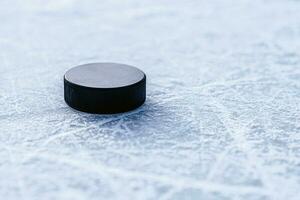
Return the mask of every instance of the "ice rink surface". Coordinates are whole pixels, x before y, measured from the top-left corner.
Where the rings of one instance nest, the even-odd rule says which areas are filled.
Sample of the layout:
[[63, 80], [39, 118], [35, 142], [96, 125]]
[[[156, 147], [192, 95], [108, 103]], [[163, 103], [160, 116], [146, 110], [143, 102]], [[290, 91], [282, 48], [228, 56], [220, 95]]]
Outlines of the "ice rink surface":
[[[101, 199], [134, 200], [198, 200], [227, 199], [264, 200], [297, 200], [300, 195], [300, 1], [284, 0], [189, 0], [179, 1], [163, 0], [155, 1], [137, 0], [91, 1], [69, 0], [45, 1], [41, 0], [11, 1], [1, 0], [0, 6], [0, 197], [4, 200], [96, 200]], [[91, 62], [118, 62], [136, 66], [145, 71], [148, 77], [147, 100], [144, 106], [132, 112], [115, 115], [91, 115], [72, 110], [63, 101], [63, 75], [70, 67]]]

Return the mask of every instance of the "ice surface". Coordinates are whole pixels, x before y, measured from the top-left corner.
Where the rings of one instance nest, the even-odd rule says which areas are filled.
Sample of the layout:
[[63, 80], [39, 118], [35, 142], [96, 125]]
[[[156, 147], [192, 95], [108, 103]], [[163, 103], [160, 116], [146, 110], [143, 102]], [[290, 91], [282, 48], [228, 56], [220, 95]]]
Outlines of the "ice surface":
[[[171, 1], [121, 0], [117, 1], [43, 0], [9, 1], [1, 0], [0, 8], [0, 199], [19, 199], [37, 200], [58, 199], [66, 200], [121, 199], [153, 199], [158, 200], [181, 199], [299, 199], [300, 193], [300, 0], [217, 0], [201, 1], [195, 0]], [[63, 98], [63, 74], [71, 67], [81, 64], [99, 62], [118, 62], [138, 66], [148, 74], [148, 99], [144, 106], [132, 112], [110, 116], [92, 115], [74, 111], [65, 104]]]

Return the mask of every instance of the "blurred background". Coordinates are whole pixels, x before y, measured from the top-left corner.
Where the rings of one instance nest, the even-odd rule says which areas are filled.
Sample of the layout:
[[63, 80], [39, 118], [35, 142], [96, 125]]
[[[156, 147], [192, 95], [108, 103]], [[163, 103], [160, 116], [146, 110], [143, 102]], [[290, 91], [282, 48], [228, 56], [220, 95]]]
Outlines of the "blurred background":
[[[300, 1], [294, 0], [184, 0], [162, 0], [158, 1], [138, 0], [85, 1], [73, 0], [0, 0], [0, 196], [4, 199], [61, 199], [65, 200], [98, 199], [178, 199], [182, 200], [189, 199], [298, 199], [300, 195], [300, 69]], [[147, 101], [144, 106], [131, 112], [114, 115], [91, 115], [72, 110], [63, 101], [63, 75], [70, 67], [91, 62], [117, 62], [137, 66], [146, 72], [148, 78]]]

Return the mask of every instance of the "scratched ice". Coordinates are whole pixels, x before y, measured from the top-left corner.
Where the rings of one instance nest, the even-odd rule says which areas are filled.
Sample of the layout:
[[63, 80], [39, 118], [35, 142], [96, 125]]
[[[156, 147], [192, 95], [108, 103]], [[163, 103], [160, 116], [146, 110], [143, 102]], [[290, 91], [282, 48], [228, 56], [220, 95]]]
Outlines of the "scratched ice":
[[[13, 0], [0, 2], [0, 194], [1, 199], [44, 199], [78, 200], [109, 199], [151, 199], [156, 200], [181, 199], [299, 199], [300, 191], [300, 0], [257, 0], [163, 1], [130, 0], [126, 1], [32, 0], [21, 1]], [[63, 73], [74, 65], [98, 61], [110, 61], [131, 64], [142, 68], [148, 75], [148, 100], [144, 106], [132, 112], [109, 116], [93, 115], [77, 112], [69, 108], [63, 101]]]

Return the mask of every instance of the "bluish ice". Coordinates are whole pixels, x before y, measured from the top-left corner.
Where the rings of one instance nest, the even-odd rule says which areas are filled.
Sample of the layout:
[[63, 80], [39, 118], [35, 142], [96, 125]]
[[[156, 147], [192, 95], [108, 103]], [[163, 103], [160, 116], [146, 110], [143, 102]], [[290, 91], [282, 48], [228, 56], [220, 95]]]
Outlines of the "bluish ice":
[[[0, 198], [4, 200], [53, 200], [136, 199], [141, 200], [230, 199], [263, 200], [298, 200], [300, 195], [300, 0], [213, 0], [205, 1], [189, 0], [157, 1], [135, 0], [90, 1], [70, 0], [1, 0], [0, 5]], [[137, 66], [146, 72], [148, 78], [147, 101], [142, 107], [131, 112], [114, 115], [93, 115], [75, 111], [68, 107], [63, 101], [63, 75], [70, 67], [91, 62], [117, 62]]]

